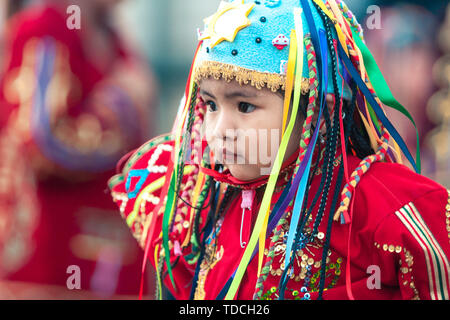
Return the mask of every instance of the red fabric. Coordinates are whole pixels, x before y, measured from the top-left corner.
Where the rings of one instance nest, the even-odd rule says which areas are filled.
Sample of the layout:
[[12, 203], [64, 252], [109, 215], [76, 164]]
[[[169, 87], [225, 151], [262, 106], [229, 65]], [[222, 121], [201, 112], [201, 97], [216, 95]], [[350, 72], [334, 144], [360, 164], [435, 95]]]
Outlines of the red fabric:
[[[123, 136], [117, 137], [121, 147], [121, 155], [142, 143], [143, 136], [130, 136], [120, 131], [121, 123], [105, 110], [95, 109], [93, 97], [102, 90], [101, 84], [107, 77], [110, 70], [98, 68], [98, 61], [91, 61], [86, 54], [83, 39], [89, 35], [89, 30], [69, 30], [66, 26], [65, 8], [38, 6], [24, 11], [10, 21], [6, 36], [7, 52], [5, 77], [1, 80], [0, 101], [0, 117], [1, 139], [7, 141], [13, 136], [21, 138], [17, 145], [9, 143], [2, 151], [1, 169], [11, 173], [11, 177], [2, 182], [0, 198], [1, 211], [0, 220], [6, 223], [2, 226], [11, 232], [1, 234], [0, 245], [2, 256], [0, 263], [0, 279], [54, 285], [66, 287], [66, 281], [71, 274], [65, 273], [69, 265], [79, 265], [81, 272], [81, 288], [102, 297], [110, 297], [117, 294], [133, 294], [139, 287], [139, 270], [143, 254], [115, 212], [107, 192], [107, 180], [113, 173], [113, 168], [104, 168], [103, 172], [96, 173], [74, 172], [60, 164], [54, 163], [43, 155], [28, 132], [20, 131], [12, 115], [17, 115], [20, 110], [26, 107], [23, 101], [12, 101], [5, 93], [16, 70], [24, 65], [26, 46], [33, 40], [52, 39], [58, 48], [64, 48], [68, 54], [68, 65], [63, 65], [74, 77], [56, 81], [62, 85], [68, 80], [68, 94], [63, 103], [64, 109], [51, 114], [59, 121], [77, 121], [80, 115], [88, 114], [101, 124], [103, 132], [114, 130]], [[114, 63], [132, 59], [116, 38]], [[143, 135], [144, 129], [139, 121], [148, 117], [147, 113], [135, 110], [140, 115], [135, 125]], [[29, 119], [19, 116], [27, 128]], [[35, 74], [30, 73], [31, 81], [37, 81]], [[13, 161], [5, 160], [6, 156], [15, 157]], [[32, 87], [24, 87], [34, 94]], [[24, 251], [22, 258], [16, 258]]]
[[[352, 292], [356, 299], [432, 299], [431, 293], [438, 283], [433, 270], [442, 270], [442, 287], [441, 298], [448, 297], [450, 280], [447, 256], [450, 252], [449, 237], [449, 218], [448, 192], [440, 185], [422, 176], [416, 174], [403, 165], [387, 163], [375, 163], [362, 178], [355, 191], [352, 218], [350, 279]], [[241, 219], [241, 193], [230, 201], [218, 234], [216, 257], [220, 257], [206, 273], [203, 295], [196, 298], [215, 299], [238, 265], [244, 251], [240, 246], [239, 239]], [[328, 265], [323, 299], [348, 299], [346, 285], [349, 225], [333, 222]], [[303, 298], [301, 289], [304, 285], [304, 262], [312, 266], [311, 283], [307, 288], [312, 300], [317, 298], [319, 262], [322, 257], [323, 239], [310, 244], [301, 252], [297, 252], [293, 275], [287, 286], [285, 299]], [[428, 238], [434, 237], [436, 246], [443, 254], [440, 261], [427, 261], [423, 246], [397, 215], [408, 203], [413, 203], [431, 233]], [[173, 270], [176, 288], [172, 288], [169, 277], [165, 277], [165, 283], [177, 299], [189, 299], [196, 264], [190, 264], [182, 257]], [[263, 298], [276, 299], [284, 255], [285, 244], [282, 236], [276, 247], [275, 258], [263, 289]], [[130, 170], [118, 175], [124, 180], [112, 186], [113, 197], [124, 217], [128, 218], [136, 203], [136, 198], [126, 196], [135, 191], [136, 183], [131, 179], [130, 189], [126, 190], [125, 186]], [[253, 299], [257, 277], [257, 259], [253, 259], [247, 268], [237, 295], [236, 299]], [[172, 243], [177, 240], [182, 243], [189, 229], [183, 223], [190, 220], [189, 211], [177, 210], [174, 228], [170, 236]], [[149, 160], [160, 147], [154, 146], [130, 163], [131, 170], [140, 170], [146, 168]], [[245, 225], [245, 234], [249, 236], [258, 211], [264, 188], [257, 189], [256, 205], [252, 209], [252, 224]], [[320, 171], [314, 178], [309, 193], [308, 202], [309, 206], [319, 186], [321, 177]], [[159, 150], [155, 166], [166, 166], [171, 152]], [[141, 235], [143, 230], [142, 220], [129, 223], [134, 235]], [[163, 173], [149, 173], [141, 190], [164, 175]], [[348, 154], [349, 175], [359, 165], [360, 159]], [[155, 265], [153, 252], [156, 244], [162, 244], [156, 231], [150, 251], [150, 262]], [[326, 223], [329, 219], [327, 210], [318, 231], [326, 234]], [[380, 289], [373, 280], [374, 268], [379, 267]], [[150, 202], [145, 203], [145, 215], [151, 214], [154, 205]], [[277, 201], [283, 190], [282, 186], [276, 190], [272, 205]], [[156, 230], [161, 230], [162, 216], [160, 211], [158, 218]], [[150, 194], [158, 199], [161, 188]], [[189, 255], [191, 248], [184, 248], [183, 255]], [[337, 176], [338, 166], [334, 164], [334, 180]], [[174, 147], [172, 142], [167, 142], [163, 145]], [[336, 191], [332, 182], [331, 195]], [[317, 205], [313, 211], [313, 219], [317, 211]], [[202, 215], [204, 224], [207, 210]], [[331, 205], [331, 198], [326, 207]]]

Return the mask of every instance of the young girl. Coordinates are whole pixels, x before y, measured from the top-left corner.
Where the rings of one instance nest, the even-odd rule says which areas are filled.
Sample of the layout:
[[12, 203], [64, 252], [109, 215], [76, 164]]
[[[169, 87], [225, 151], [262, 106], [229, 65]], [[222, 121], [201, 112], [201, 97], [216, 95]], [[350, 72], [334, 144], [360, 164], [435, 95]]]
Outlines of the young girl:
[[385, 115], [381, 103], [397, 109], [409, 117], [408, 113], [392, 96], [363, 40], [362, 30], [345, 4], [339, 0], [292, 0], [222, 2], [216, 14], [206, 18], [186, 90], [186, 104], [180, 111], [172, 133], [151, 140], [132, 155], [124, 165], [122, 172], [109, 180], [113, 198], [120, 208], [120, 212], [157, 271], [159, 289], [164, 283], [176, 299], [448, 299], [450, 284], [449, 251], [450, 207], [447, 189], [401, 165], [401, 150], [416, 170], [420, 173], [419, 157], [414, 161], [403, 141]]

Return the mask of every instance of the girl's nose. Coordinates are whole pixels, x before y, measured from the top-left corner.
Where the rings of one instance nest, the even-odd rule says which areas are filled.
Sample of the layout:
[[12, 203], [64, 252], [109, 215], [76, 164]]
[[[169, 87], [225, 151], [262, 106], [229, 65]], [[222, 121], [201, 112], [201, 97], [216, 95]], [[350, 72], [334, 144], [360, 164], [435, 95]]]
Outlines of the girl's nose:
[[235, 124], [233, 120], [233, 117], [229, 112], [225, 111], [220, 111], [219, 118], [218, 116], [214, 131], [214, 135], [215, 137], [224, 141], [233, 141], [237, 138], [236, 133], [236, 128]]

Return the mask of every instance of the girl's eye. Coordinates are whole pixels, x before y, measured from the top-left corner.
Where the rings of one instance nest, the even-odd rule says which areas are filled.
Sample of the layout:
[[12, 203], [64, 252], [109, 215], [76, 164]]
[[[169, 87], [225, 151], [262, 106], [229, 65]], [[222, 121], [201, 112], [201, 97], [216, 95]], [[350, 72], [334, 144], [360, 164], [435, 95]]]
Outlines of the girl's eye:
[[253, 105], [248, 103], [242, 102], [240, 102], [238, 107], [239, 111], [239, 112], [246, 113], [250, 113], [252, 112], [257, 108]]
[[215, 103], [211, 101], [207, 101], [206, 104], [207, 108], [209, 112], [213, 112], [217, 111], [217, 107]]

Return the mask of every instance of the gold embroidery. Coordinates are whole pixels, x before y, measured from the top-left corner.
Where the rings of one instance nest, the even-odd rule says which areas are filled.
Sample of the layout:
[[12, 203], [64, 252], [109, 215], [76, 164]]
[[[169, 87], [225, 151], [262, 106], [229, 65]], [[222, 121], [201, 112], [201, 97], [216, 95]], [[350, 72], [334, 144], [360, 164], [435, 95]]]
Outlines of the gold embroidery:
[[[152, 221], [153, 211], [148, 209], [146, 205], [148, 203], [153, 206], [159, 205], [160, 198], [153, 195], [153, 192], [148, 192], [143, 194], [142, 201], [140, 205], [140, 210], [133, 223], [134, 227], [133, 235], [137, 239], [140, 246], [144, 248], [150, 223]], [[189, 222], [185, 220], [188, 211], [186, 206], [180, 207], [177, 209], [174, 217], [175, 221], [174, 226], [174, 230], [181, 234], [183, 230], [183, 228], [186, 229], [186, 221], [189, 227]], [[165, 207], [164, 205], [160, 207], [158, 214], [159, 215], [163, 214]], [[185, 185], [183, 182], [180, 186], [181, 190], [185, 189]], [[164, 199], [164, 203], [166, 203], [167, 195]]]
[[[276, 93], [279, 89], [285, 90], [286, 76], [281, 74], [266, 73], [255, 71], [232, 65], [211, 61], [203, 61], [200, 65], [196, 66], [194, 73], [194, 80], [198, 83], [201, 79], [212, 77], [217, 80], [219, 79], [223, 79], [228, 82], [234, 79], [241, 85], [245, 84], [249, 84], [259, 89], [266, 87]], [[309, 83], [309, 79], [303, 77], [302, 81], [301, 90], [302, 94], [306, 95], [309, 91], [310, 84]]]
[[217, 252], [217, 245], [216, 240], [220, 233], [223, 222], [223, 216], [216, 223], [214, 231], [207, 237], [206, 243], [204, 257], [200, 265], [200, 268], [198, 276], [197, 285], [194, 296], [194, 300], [204, 300], [206, 294], [205, 289], [205, 284], [208, 274], [214, 267], [223, 257], [224, 249], [222, 244]]
[[197, 286], [194, 297], [195, 300], [204, 300], [206, 294], [205, 289], [205, 284], [207, 276], [210, 270], [212, 270], [217, 263], [222, 259], [224, 250], [223, 246], [220, 246], [219, 252], [216, 249], [216, 245], [214, 242], [206, 246], [205, 251], [205, 257], [202, 262], [200, 268], [198, 279]]

